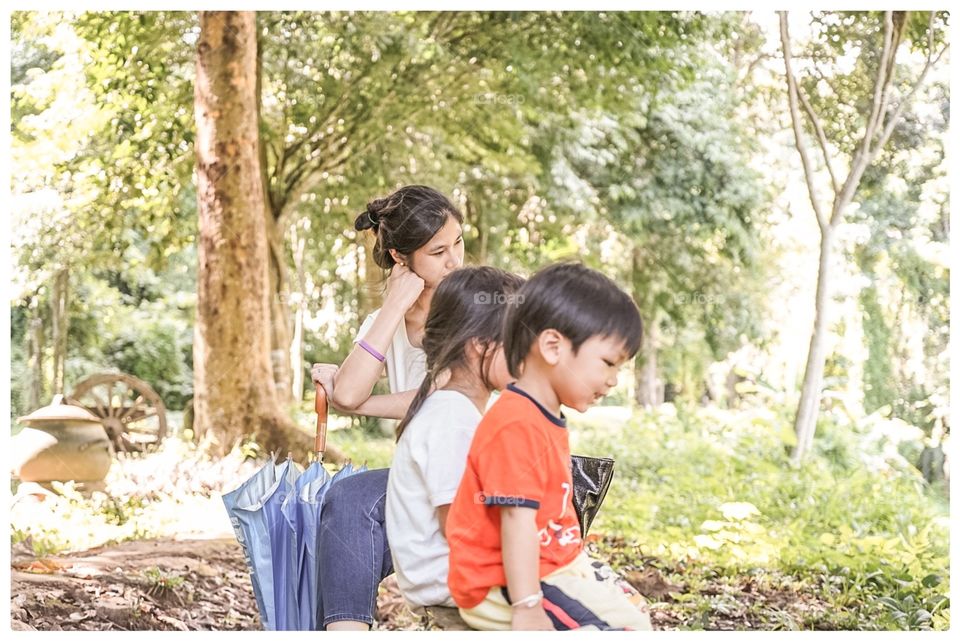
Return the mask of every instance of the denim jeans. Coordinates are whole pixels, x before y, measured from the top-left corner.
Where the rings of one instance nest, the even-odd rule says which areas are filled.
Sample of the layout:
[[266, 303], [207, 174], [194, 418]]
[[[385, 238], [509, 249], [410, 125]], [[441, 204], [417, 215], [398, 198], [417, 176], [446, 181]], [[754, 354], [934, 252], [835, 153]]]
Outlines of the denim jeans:
[[349, 620], [373, 624], [379, 583], [394, 571], [385, 529], [385, 502], [389, 469], [376, 469], [346, 477], [330, 488], [323, 502], [319, 531], [319, 621], [323, 630], [331, 622]]

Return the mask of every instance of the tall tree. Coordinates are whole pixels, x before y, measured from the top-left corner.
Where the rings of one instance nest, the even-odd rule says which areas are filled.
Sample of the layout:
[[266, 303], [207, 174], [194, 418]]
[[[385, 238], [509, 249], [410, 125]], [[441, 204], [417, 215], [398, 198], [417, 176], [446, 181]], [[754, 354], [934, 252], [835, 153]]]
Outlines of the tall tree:
[[196, 68], [195, 111], [197, 133], [196, 166], [199, 225], [198, 254], [198, 295], [194, 345], [195, 425], [216, 452], [223, 453], [244, 436], [254, 437], [268, 449], [309, 451], [309, 437], [295, 429], [277, 402], [271, 370], [268, 259], [263, 183], [261, 178], [258, 118], [256, 17], [254, 12], [201, 12]]
[[[797, 445], [792, 455], [794, 462], [800, 462], [812, 446], [819, 411], [825, 363], [828, 355], [826, 345], [836, 237], [866, 171], [876, 160], [902, 120], [905, 110], [931, 70], [948, 49], [936, 27], [946, 18], [934, 12], [912, 19], [909, 12], [883, 12], [883, 28], [869, 30], [851, 44], [858, 48], [857, 70], [867, 79], [861, 86], [839, 83], [840, 89], [834, 89], [814, 64], [807, 81], [795, 71], [787, 12], [780, 12], [780, 36], [788, 94], [788, 101], [796, 148], [801, 160], [808, 193], [820, 232], [819, 261], [815, 305], [815, 319], [795, 422]], [[833, 92], [842, 111], [855, 114], [857, 119], [847, 131], [837, 131], [836, 125], [825, 125], [822, 112], [818, 113], [814, 85], [823, 93]], [[898, 54], [905, 42], [924, 52], [925, 59], [918, 73], [898, 64]], [[829, 178], [829, 189], [823, 189], [806, 140], [813, 135]], [[877, 21], [875, 15], [853, 16], [855, 26]], [[846, 161], [847, 176], [841, 179], [837, 166]], [[829, 33], [830, 20], [820, 23], [828, 26], [820, 33]], [[883, 33], [879, 43], [872, 33]], [[897, 71], [908, 75], [897, 78]]]
[[[418, 135], [428, 132], [444, 149], [455, 149], [455, 157], [439, 158], [439, 162], [465, 165], [464, 170], [519, 176], [529, 173], [528, 131], [554, 114], [565, 114], [574, 105], [608, 103], [630, 96], [654, 70], [663, 72], [670, 64], [666, 49], [694, 32], [697, 20], [675, 13], [441, 12], [265, 12], [260, 14], [261, 164], [264, 173], [266, 233], [268, 240], [272, 352], [276, 382], [282, 396], [288, 396], [292, 378], [289, 357], [293, 323], [290, 230], [310, 209], [311, 200], [342, 192], [344, 180], [379, 151], [422, 142]], [[162, 196], [136, 204], [166, 215], [171, 208], [160, 200], [173, 189], [153, 189], [156, 175], [176, 185], [184, 152], [174, 144], [193, 134], [178, 121], [184, 91], [193, 76], [177, 49], [196, 36], [191, 14], [171, 12], [129, 13], [84, 14], [83, 31], [96, 47], [96, 83], [111, 94], [111, 103], [139, 105], [145, 98], [150, 117], [139, 120], [119, 117], [105, 137], [149, 162], [105, 163], [102, 174], [137, 196], [158, 191]], [[471, 193], [486, 225], [509, 231], [509, 217], [491, 222], [503, 199], [514, 202], [527, 186], [519, 183], [505, 199]], [[362, 198], [391, 190], [397, 183], [423, 179], [423, 170], [380, 177], [377, 187]], [[164, 131], [165, 145], [154, 145], [150, 132]], [[166, 136], [171, 124], [184, 130], [184, 137]], [[497, 186], [500, 178], [493, 175], [484, 187]], [[494, 238], [478, 238], [479, 251]], [[403, 160], [391, 157], [387, 165], [397, 166]]]

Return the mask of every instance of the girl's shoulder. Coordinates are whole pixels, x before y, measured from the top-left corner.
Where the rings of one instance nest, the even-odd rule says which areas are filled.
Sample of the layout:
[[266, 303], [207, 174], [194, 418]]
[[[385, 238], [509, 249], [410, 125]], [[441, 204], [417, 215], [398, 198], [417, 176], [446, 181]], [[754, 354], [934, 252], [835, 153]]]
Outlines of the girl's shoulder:
[[416, 429], [423, 432], [435, 430], [445, 430], [458, 427], [475, 427], [480, 420], [481, 414], [471, 400], [459, 392], [441, 389], [435, 391], [428, 396], [417, 413], [411, 420], [406, 430]]

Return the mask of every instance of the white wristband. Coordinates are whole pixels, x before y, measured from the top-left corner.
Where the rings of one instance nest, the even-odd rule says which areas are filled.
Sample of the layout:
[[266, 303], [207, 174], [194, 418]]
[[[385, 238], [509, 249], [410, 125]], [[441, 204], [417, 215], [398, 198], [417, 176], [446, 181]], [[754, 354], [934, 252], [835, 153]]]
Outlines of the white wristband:
[[528, 596], [513, 603], [511, 607], [515, 608], [521, 606], [528, 608], [532, 608], [539, 604], [543, 597], [543, 591], [539, 591], [536, 593]]

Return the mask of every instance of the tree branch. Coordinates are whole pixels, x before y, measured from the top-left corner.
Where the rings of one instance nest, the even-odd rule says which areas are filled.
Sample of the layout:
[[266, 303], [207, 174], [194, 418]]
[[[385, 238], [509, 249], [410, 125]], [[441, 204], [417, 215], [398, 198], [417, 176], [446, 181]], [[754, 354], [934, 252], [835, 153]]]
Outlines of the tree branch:
[[871, 111], [868, 117], [866, 131], [864, 138], [866, 142], [864, 149], [865, 155], [869, 154], [869, 146], [882, 115], [883, 96], [891, 79], [888, 69], [887, 61], [890, 54], [893, 35], [893, 26], [892, 11], [887, 11], [884, 15], [884, 41], [879, 63], [877, 80], [874, 89], [874, 96]]
[[814, 128], [817, 135], [817, 139], [820, 146], [826, 167], [831, 179], [831, 182], [834, 193], [839, 192], [839, 186], [830, 157], [827, 138], [823, 129], [811, 105], [799, 86], [797, 86], [797, 94], [807, 116]]
[[798, 104], [798, 90], [791, 63], [791, 50], [789, 38], [787, 11], [780, 11], [780, 31], [788, 90], [788, 99], [792, 124], [795, 136], [796, 144], [802, 163], [810, 200], [819, 225], [823, 234], [827, 232], [828, 222], [825, 216], [818, 198], [813, 180], [814, 172], [804, 140]]
[[933, 58], [933, 30], [934, 12], [931, 12], [928, 39], [928, 50], [925, 64], [918, 79], [911, 88], [909, 92], [899, 103], [893, 114], [887, 119], [882, 131], [880, 140], [871, 157], [871, 162], [888, 141], [900, 119], [903, 111], [910, 102], [921, 86], [930, 70], [936, 65], [949, 48], [949, 43], [945, 44], [935, 58]]
[[901, 40], [902, 31], [906, 23], [906, 17], [903, 13], [895, 23], [892, 12], [887, 11], [885, 15], [884, 47], [878, 66], [878, 74], [874, 94], [874, 101], [863, 138], [858, 146], [851, 162], [850, 171], [839, 194], [835, 197], [830, 222], [831, 226], [838, 224], [847, 205], [852, 200], [863, 174], [881, 148], [881, 144], [871, 149], [871, 144], [887, 107], [897, 51]]

